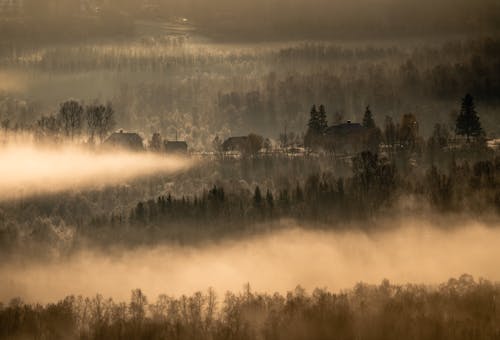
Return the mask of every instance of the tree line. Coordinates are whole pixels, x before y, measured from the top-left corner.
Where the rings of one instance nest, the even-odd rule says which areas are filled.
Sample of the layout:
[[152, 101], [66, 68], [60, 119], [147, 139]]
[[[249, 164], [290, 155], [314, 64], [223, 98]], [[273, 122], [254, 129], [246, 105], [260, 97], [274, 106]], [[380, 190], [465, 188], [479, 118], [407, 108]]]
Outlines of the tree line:
[[[400, 113], [413, 112], [419, 120], [421, 132], [428, 137], [436, 121], [447, 123], [454, 100], [468, 91], [482, 104], [482, 121], [496, 131], [499, 86], [498, 71], [499, 41], [495, 38], [448, 42], [435, 46], [428, 45], [406, 49], [363, 46], [350, 48], [325, 43], [294, 45], [255, 53], [244, 49], [227, 49], [210, 46], [182, 49], [159, 46], [145, 46], [138, 43], [123, 46], [91, 44], [80, 46], [64, 46], [48, 47], [41, 52], [37, 47], [24, 53], [16, 49], [3, 62], [4, 67], [40, 74], [40, 81], [51, 85], [37, 94], [43, 98], [50, 98], [52, 86], [57, 85], [61, 75], [94, 71], [107, 77], [104, 71], [117, 72], [117, 77], [110, 78], [110, 92], [105, 99], [113, 102], [115, 110], [121, 113], [118, 122], [121, 127], [148, 132], [159, 132], [163, 135], [174, 135], [176, 131], [193, 146], [200, 150], [211, 142], [215, 136], [240, 135], [253, 131], [258, 134], [274, 137], [286, 127], [289, 132], [302, 133], [311, 103], [323, 103], [328, 109], [328, 120], [334, 124], [337, 116], [360, 122], [367, 102], [380, 113], [374, 117], [381, 128], [387, 115], [395, 121]], [[0, 95], [0, 120], [10, 119], [12, 126], [29, 124], [38, 117], [38, 113], [52, 110], [52, 104], [8, 92]], [[78, 77], [72, 84], [79, 97], [87, 101], [95, 97], [94, 88]], [[10, 102], [14, 98], [26, 103], [28, 109]], [[162, 77], [172, 72], [176, 73], [177, 77]], [[313, 62], [322, 71], [317, 71], [310, 66]], [[137, 77], [140, 73], [148, 73], [147, 78]]]
[[110, 102], [104, 105], [97, 103], [84, 106], [83, 103], [73, 100], [68, 100], [60, 105], [59, 112], [53, 115], [43, 116], [37, 120], [34, 130], [35, 139], [40, 142], [57, 142], [64, 138], [73, 141], [86, 135], [88, 144], [94, 144], [98, 138], [101, 143], [105, 138], [114, 128], [116, 124], [115, 117], [115, 112]]
[[[328, 124], [326, 110], [324, 105], [319, 105], [319, 111], [314, 104], [310, 112], [310, 116], [307, 126], [307, 131], [304, 138], [304, 145], [308, 148], [314, 150], [325, 150], [334, 153], [338, 153], [338, 147], [344, 144], [352, 145], [354, 150], [361, 151], [371, 151], [376, 154], [382, 150], [389, 153], [391, 159], [395, 154], [405, 152], [411, 154], [423, 152], [426, 145], [424, 139], [420, 136], [419, 123], [415, 115], [410, 113], [401, 116], [401, 122], [396, 125], [391, 117], [386, 116], [384, 131], [377, 126], [370, 106], [366, 106], [361, 125], [342, 122], [341, 118], [336, 122], [339, 129], [331, 132]], [[476, 147], [485, 146], [485, 132], [482, 127], [478, 113], [476, 109], [473, 96], [467, 93], [462, 99], [460, 109], [454, 119], [454, 137], [445, 124], [437, 123], [432, 134], [427, 143], [430, 153], [435, 152], [434, 148], [446, 149], [452, 143], [458, 146], [456, 137], [465, 137], [467, 144], [474, 142]]]
[[386, 280], [379, 285], [358, 284], [352, 289], [336, 293], [321, 288], [309, 293], [299, 286], [286, 294], [266, 294], [254, 292], [247, 284], [241, 293], [227, 292], [221, 300], [213, 290], [175, 297], [161, 295], [153, 302], [139, 289], [134, 290], [128, 303], [107, 299], [100, 295], [90, 298], [70, 296], [58, 302], [45, 305], [25, 303], [15, 298], [5, 305], [0, 304], [0, 338], [70, 339], [270, 339], [361, 339], [365, 340], [410, 338], [415, 339], [496, 339], [499, 335], [500, 321], [498, 311], [499, 285], [483, 279], [476, 281], [472, 276], [464, 274], [457, 279], [453, 278], [437, 287], [430, 287], [411, 284], [395, 285]]

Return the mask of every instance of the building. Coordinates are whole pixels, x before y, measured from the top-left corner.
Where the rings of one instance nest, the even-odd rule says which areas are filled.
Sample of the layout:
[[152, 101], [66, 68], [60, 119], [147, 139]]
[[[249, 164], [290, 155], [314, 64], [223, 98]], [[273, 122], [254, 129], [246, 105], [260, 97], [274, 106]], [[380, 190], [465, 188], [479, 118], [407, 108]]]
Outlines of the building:
[[187, 155], [188, 151], [188, 146], [187, 142], [183, 141], [165, 141], [164, 146], [165, 144], [165, 149], [166, 153], [171, 154], [183, 155]]
[[239, 137], [231, 137], [225, 140], [222, 145], [222, 150], [225, 152], [237, 152], [244, 153], [248, 150], [250, 142], [248, 136], [241, 136]]
[[125, 132], [121, 130], [112, 134], [103, 144], [106, 147], [110, 147], [133, 151], [144, 151], [143, 138], [139, 134], [131, 132]]
[[331, 126], [327, 128], [325, 135], [325, 143], [327, 148], [337, 153], [346, 153], [350, 154], [362, 151], [362, 150], [371, 130], [358, 123], [352, 123], [350, 120], [345, 123]]

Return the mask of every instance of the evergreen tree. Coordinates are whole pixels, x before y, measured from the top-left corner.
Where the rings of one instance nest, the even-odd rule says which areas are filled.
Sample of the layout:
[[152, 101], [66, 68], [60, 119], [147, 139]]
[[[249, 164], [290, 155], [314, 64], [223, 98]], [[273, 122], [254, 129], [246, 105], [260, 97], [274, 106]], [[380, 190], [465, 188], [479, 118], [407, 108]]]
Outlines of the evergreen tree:
[[324, 134], [326, 131], [328, 127], [327, 119], [326, 114], [326, 110], [324, 105], [320, 105], [319, 107], [318, 118], [318, 130], [319, 134]]
[[325, 108], [322, 104], [319, 111], [317, 110], [316, 105], [313, 105], [310, 114], [310, 118], [308, 124], [308, 130], [305, 137], [304, 142], [306, 147], [312, 147], [316, 146], [321, 145], [322, 141], [322, 137], [326, 131], [327, 127], [326, 112]]
[[271, 209], [274, 205], [274, 199], [273, 195], [269, 189], [268, 189], [266, 193], [266, 200], [267, 204]]
[[369, 128], [371, 129], [376, 127], [375, 122], [373, 118], [372, 113], [370, 109], [370, 106], [367, 106], [365, 112], [363, 120], [363, 125], [365, 128]]
[[254, 197], [253, 198], [254, 204], [256, 207], [260, 207], [262, 203], [262, 196], [261, 191], [259, 187], [260, 186], [256, 186], [254, 193]]
[[481, 136], [483, 132], [479, 118], [475, 109], [474, 101], [473, 97], [468, 93], [462, 100], [461, 110], [456, 122], [456, 133], [459, 135], [466, 136], [468, 142], [471, 136], [473, 137], [477, 137]]
[[319, 113], [317, 110], [316, 105], [313, 105], [310, 112], [310, 118], [308, 124], [309, 132], [315, 133], [319, 133], [320, 129], [321, 130], [319, 118]]

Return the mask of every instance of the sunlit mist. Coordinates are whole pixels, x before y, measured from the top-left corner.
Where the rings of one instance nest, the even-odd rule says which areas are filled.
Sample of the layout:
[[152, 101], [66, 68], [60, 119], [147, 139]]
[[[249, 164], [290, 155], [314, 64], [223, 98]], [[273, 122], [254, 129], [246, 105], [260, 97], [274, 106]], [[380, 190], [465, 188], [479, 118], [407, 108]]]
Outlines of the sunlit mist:
[[156, 173], [172, 173], [187, 168], [191, 162], [185, 159], [145, 153], [137, 153], [121, 151], [102, 151], [96, 152], [75, 147], [47, 148], [35, 147], [29, 144], [13, 145], [0, 148], [0, 200], [25, 197], [35, 194], [55, 192], [78, 188], [79, 189], [118, 183], [125, 180]]
[[89, 296], [99, 293], [118, 299], [127, 299], [132, 289], [140, 287], [151, 298], [165, 292], [172, 295], [189, 294], [213, 286], [220, 295], [227, 290], [240, 291], [245, 283], [250, 283], [254, 290], [265, 292], [285, 292], [300, 285], [309, 290], [319, 287], [325, 287], [336, 291], [349, 288], [358, 282], [379, 283], [385, 278], [396, 283], [409, 283], [436, 284], [465, 273], [500, 281], [498, 266], [500, 231], [478, 223], [469, 223], [458, 226], [452, 232], [433, 227], [431, 223], [412, 220], [391, 230], [368, 233], [351, 231], [347, 232], [305, 231], [291, 221], [281, 222], [294, 229], [269, 233], [261, 236], [196, 247], [163, 246], [122, 251], [83, 251], [72, 257], [45, 263], [14, 263], [2, 266], [0, 273], [0, 300], [20, 296], [29, 301], [54, 301], [70, 294]]

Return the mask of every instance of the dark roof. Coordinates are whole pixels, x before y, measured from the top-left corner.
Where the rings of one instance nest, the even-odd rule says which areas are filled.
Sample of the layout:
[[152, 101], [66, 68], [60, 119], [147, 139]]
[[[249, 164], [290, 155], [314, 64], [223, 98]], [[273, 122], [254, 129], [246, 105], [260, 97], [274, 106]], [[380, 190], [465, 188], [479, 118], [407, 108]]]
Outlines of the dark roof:
[[183, 141], [165, 141], [165, 148], [166, 152], [179, 152], [186, 153], [188, 149], [188, 145], [187, 142]]
[[359, 133], [363, 133], [367, 130], [366, 129], [365, 127], [358, 123], [352, 123], [348, 122], [346, 123], [340, 124], [328, 127], [326, 131], [327, 136], [328, 135], [345, 135]]
[[222, 145], [223, 149], [227, 151], [232, 150], [243, 149], [247, 146], [249, 141], [249, 137], [247, 136], [241, 136], [239, 137], [231, 137], [225, 140], [223, 144]]
[[243, 142], [247, 142], [249, 137], [247, 136], [241, 136], [237, 137], [230, 137], [223, 143], [228, 143]]
[[119, 147], [134, 150], [143, 150], [143, 139], [139, 134], [131, 132], [127, 132], [119, 131], [121, 132], [116, 132], [111, 135], [103, 144], [107, 146]]

